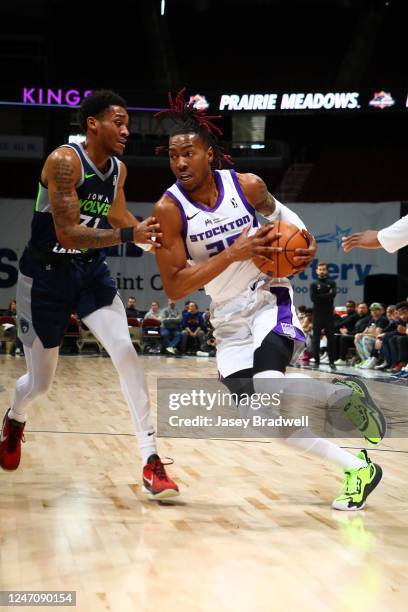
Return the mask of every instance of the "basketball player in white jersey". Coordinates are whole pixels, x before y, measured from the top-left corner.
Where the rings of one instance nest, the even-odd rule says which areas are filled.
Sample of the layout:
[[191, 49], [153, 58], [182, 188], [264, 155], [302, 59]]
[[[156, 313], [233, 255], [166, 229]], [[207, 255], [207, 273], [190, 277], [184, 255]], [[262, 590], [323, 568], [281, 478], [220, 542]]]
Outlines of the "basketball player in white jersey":
[[361, 232], [354, 233], [347, 237], [342, 237], [342, 245], [345, 252], [349, 252], [354, 248], [374, 249], [383, 248], [389, 253], [393, 253], [402, 248], [408, 245], [408, 215], [406, 215], [391, 225], [378, 231], [376, 230], [368, 230]]
[[[221, 132], [207, 116], [185, 103], [183, 90], [168, 110], [158, 114], [174, 121], [170, 134], [168, 148], [171, 168], [177, 180], [156, 203], [153, 213], [160, 223], [162, 232], [161, 247], [156, 254], [165, 291], [172, 299], [180, 299], [204, 286], [211, 299], [212, 322], [217, 342], [217, 366], [224, 382], [231, 391], [237, 391], [240, 380], [252, 378], [254, 391], [260, 392], [268, 389], [268, 382], [295, 375], [286, 374], [286, 369], [303, 347], [304, 339], [293, 303], [293, 291], [288, 278], [271, 279], [262, 273], [252, 261], [254, 255], [272, 257], [277, 248], [265, 238], [274, 220], [281, 219], [294, 223], [306, 233], [310, 241], [309, 249], [298, 250], [295, 271], [303, 270], [312, 260], [316, 251], [316, 243], [298, 216], [271, 195], [262, 179], [252, 174], [238, 174], [234, 170], [220, 169], [224, 156], [215, 136]], [[381, 468], [371, 462], [365, 450], [355, 456], [325, 439], [311, 437], [309, 432], [289, 437], [286, 441], [295, 447], [332, 460], [343, 468], [346, 474], [344, 491], [332, 504], [339, 510], [362, 509], [368, 495], [381, 480]], [[340, 393], [351, 412], [365, 411], [365, 423], [355, 420], [363, 435], [369, 429], [372, 442], [378, 442], [384, 434], [385, 426], [366, 389], [353, 379], [329, 385], [335, 393]], [[255, 210], [268, 217], [269, 225], [259, 228]]]

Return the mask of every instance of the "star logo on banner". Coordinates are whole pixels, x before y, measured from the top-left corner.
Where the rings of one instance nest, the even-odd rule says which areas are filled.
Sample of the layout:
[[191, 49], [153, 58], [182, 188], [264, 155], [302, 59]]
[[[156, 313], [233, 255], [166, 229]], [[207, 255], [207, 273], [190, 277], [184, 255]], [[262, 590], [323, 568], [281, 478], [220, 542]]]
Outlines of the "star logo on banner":
[[339, 225], [336, 224], [336, 228], [335, 232], [331, 232], [324, 234], [319, 235], [315, 237], [318, 244], [330, 243], [331, 242], [335, 242], [338, 250], [341, 246], [342, 242], [342, 238], [350, 235], [352, 228], [350, 227], [342, 229]]

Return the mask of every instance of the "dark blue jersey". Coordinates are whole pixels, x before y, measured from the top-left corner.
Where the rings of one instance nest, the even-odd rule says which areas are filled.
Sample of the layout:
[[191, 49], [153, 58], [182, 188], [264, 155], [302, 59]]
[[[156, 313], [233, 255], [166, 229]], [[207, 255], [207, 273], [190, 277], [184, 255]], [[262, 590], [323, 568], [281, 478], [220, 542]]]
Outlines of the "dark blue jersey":
[[[81, 179], [76, 186], [80, 207], [80, 223], [89, 227], [103, 229], [109, 228], [108, 214], [117, 192], [120, 170], [120, 161], [114, 157], [109, 158], [109, 167], [106, 173], [102, 174], [90, 159], [82, 144], [61, 145], [73, 149], [79, 157], [81, 164]], [[78, 256], [84, 253], [88, 255], [96, 250], [82, 249], [65, 249], [58, 242], [55, 230], [48, 194], [48, 190], [40, 181], [31, 228], [30, 245], [45, 254], [67, 254]]]

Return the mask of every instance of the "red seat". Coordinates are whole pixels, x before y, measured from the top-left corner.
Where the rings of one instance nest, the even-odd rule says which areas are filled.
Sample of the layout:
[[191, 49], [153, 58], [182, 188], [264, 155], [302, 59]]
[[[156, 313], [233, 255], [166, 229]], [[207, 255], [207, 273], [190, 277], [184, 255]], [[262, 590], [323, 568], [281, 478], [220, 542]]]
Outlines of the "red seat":
[[142, 321], [142, 327], [156, 327], [160, 328], [161, 322], [156, 319], [152, 318], [147, 318]]
[[0, 324], [7, 324], [16, 325], [16, 320], [14, 317], [8, 316], [0, 316]]
[[140, 324], [139, 320], [133, 317], [129, 317], [127, 318], [128, 324], [129, 326], [136, 327], [140, 327]]
[[160, 329], [161, 323], [156, 319], [151, 318], [147, 318], [142, 321], [142, 333], [144, 344], [144, 349], [143, 349], [145, 353], [160, 353], [162, 348], [161, 343], [161, 338]]
[[66, 329], [64, 336], [67, 337], [78, 337], [79, 335], [79, 325], [78, 321], [75, 317], [71, 316]]

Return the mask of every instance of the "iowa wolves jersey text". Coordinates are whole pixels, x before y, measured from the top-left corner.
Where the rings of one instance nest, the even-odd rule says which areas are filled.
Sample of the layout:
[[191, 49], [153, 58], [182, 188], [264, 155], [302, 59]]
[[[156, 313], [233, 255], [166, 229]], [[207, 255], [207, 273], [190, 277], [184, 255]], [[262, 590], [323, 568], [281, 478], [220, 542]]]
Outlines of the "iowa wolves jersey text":
[[[62, 145], [73, 149], [80, 159], [82, 172], [81, 179], [76, 186], [80, 208], [80, 223], [89, 227], [104, 229], [109, 228], [108, 214], [116, 195], [120, 171], [120, 161], [112, 156], [109, 161], [109, 167], [106, 173], [102, 174], [90, 159], [82, 145]], [[65, 249], [58, 242], [55, 230], [47, 188], [40, 182], [32, 221], [30, 245], [45, 253], [81, 255], [84, 251], [89, 254], [90, 250]]]

